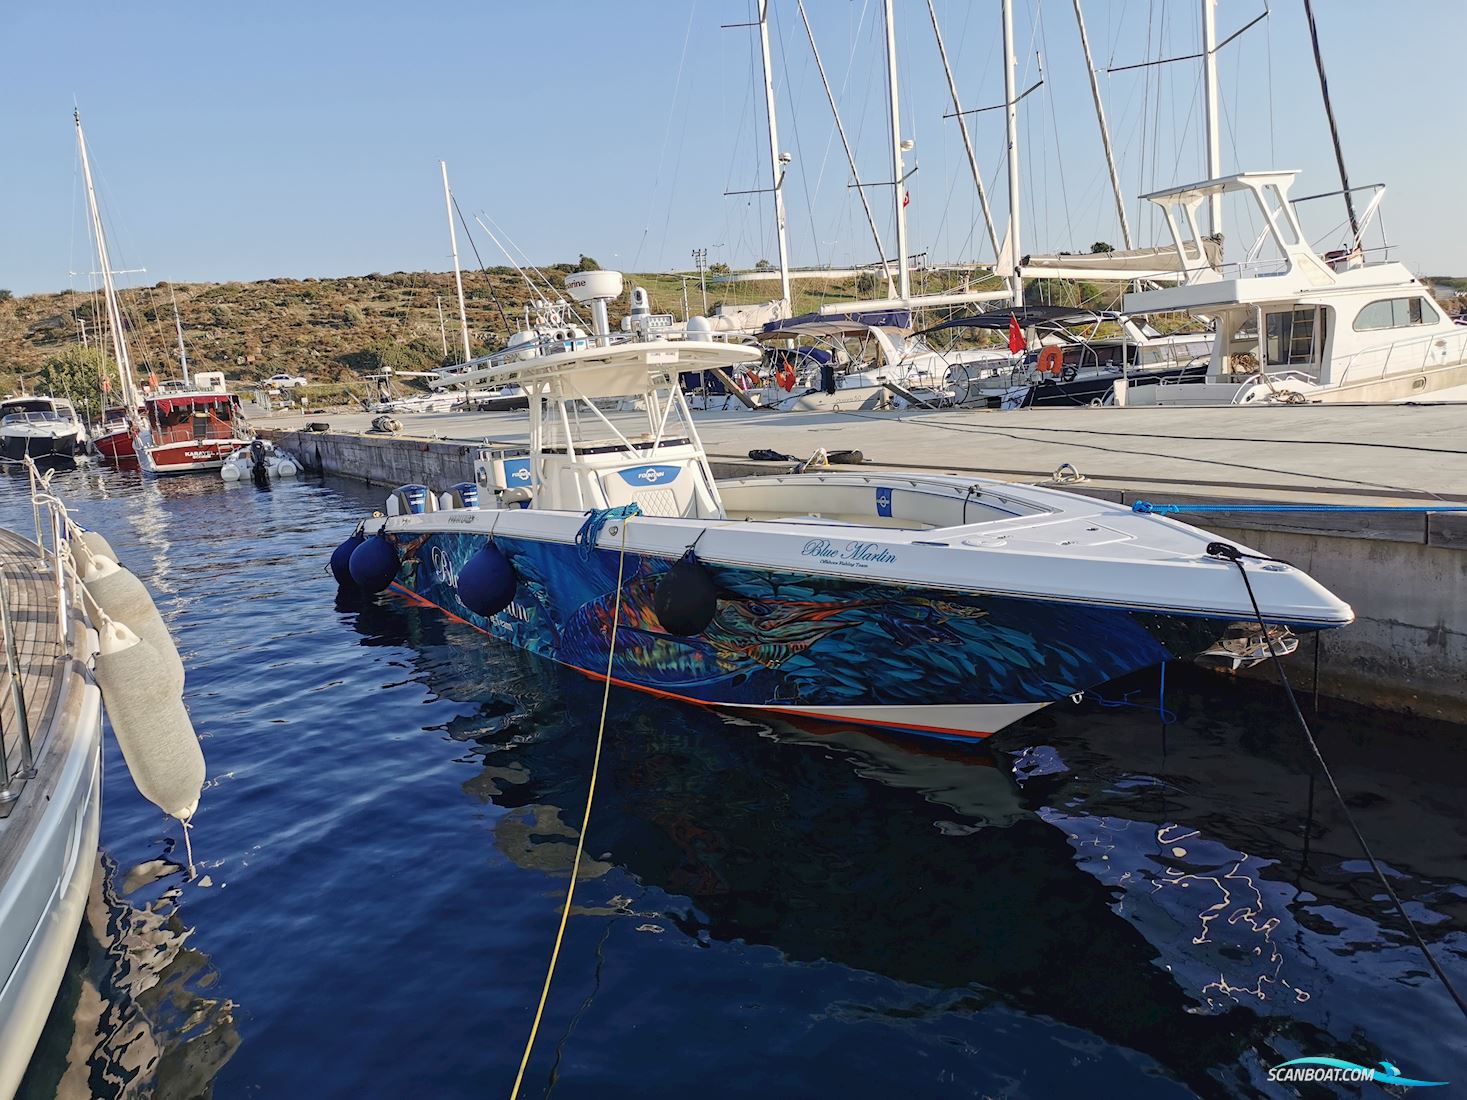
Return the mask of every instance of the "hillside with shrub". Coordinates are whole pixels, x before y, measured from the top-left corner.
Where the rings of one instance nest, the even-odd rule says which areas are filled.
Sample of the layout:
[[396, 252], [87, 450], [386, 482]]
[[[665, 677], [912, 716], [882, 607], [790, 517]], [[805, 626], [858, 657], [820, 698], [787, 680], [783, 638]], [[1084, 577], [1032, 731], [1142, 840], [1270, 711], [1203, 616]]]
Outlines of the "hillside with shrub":
[[[453, 273], [398, 272], [331, 279], [275, 278], [251, 283], [161, 284], [121, 291], [133, 358], [141, 377], [176, 378], [181, 373], [172, 310], [176, 300], [192, 368], [221, 371], [240, 391], [278, 372], [308, 377], [312, 404], [329, 404], [374, 390], [364, 376], [388, 369], [399, 372], [425, 371], [462, 358]], [[0, 393], [33, 392], [99, 371], [98, 341], [110, 361], [111, 351], [98, 320], [106, 314], [100, 293], [72, 291], [14, 296], [0, 289]], [[471, 343], [476, 356], [503, 345], [509, 335], [523, 325], [526, 307], [535, 298], [524, 277], [510, 267], [464, 273], [464, 288]], [[886, 288], [868, 272], [845, 278], [800, 278], [793, 283], [797, 314], [828, 304], [882, 295]], [[684, 291], [692, 313], [702, 312], [704, 290], [696, 275], [664, 274], [627, 275], [627, 284], [647, 287], [654, 311], [683, 316]], [[1115, 309], [1122, 288], [1115, 284], [1044, 281], [1028, 284], [1030, 302]], [[706, 284], [708, 308], [767, 301], [779, 293], [776, 281], [721, 283], [712, 270]], [[913, 293], [943, 293], [968, 285], [960, 271], [914, 272]], [[596, 263], [583, 256], [578, 263], [555, 264], [541, 273], [557, 289], [568, 273]], [[614, 326], [626, 310], [625, 296], [610, 308]], [[1453, 313], [1467, 307], [1467, 297], [1445, 303]], [[1158, 327], [1173, 329], [1191, 323], [1180, 317]], [[1455, 280], [1435, 279], [1439, 288]]]

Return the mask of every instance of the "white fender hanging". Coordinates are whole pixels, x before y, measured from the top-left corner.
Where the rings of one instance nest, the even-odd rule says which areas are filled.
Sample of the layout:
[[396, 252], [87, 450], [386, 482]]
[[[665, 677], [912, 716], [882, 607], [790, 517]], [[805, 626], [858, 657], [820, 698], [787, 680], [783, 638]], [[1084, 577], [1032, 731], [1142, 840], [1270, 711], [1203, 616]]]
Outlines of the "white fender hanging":
[[197, 808], [205, 777], [205, 761], [193, 726], [178, 691], [159, 672], [159, 666], [165, 662], [154, 648], [125, 625], [115, 621], [102, 623], [94, 672], [112, 728], [138, 791], [167, 814], [186, 824]]
[[118, 562], [118, 556], [105, 538], [99, 533], [95, 531], [83, 531], [80, 535], [80, 542], [90, 550], [93, 555], [107, 559], [114, 562]]
[[174, 696], [182, 692], [184, 681], [184, 668], [175, 644], [147, 589], [133, 573], [115, 562], [83, 552], [80, 556], [81, 579], [107, 616], [124, 624], [148, 643], [157, 658], [151, 674], [161, 677]]

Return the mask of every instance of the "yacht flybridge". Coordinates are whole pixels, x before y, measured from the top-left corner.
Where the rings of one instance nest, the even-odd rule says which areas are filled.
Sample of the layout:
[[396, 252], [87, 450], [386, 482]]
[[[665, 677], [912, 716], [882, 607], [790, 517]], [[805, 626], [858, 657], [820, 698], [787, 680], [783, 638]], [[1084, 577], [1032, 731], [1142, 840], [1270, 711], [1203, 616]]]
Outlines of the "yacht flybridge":
[[[1352, 610], [1300, 570], [1265, 558], [1241, 559], [1268, 628], [1260, 627], [1237, 564], [1207, 553], [1212, 536], [1177, 521], [1058, 491], [947, 475], [823, 472], [716, 482], [678, 382], [679, 372], [750, 364], [758, 350], [714, 340], [610, 336], [604, 302], [621, 292], [619, 275], [572, 276], [572, 295], [593, 305], [593, 331], [566, 341], [564, 332], [443, 377], [439, 385], [518, 383], [529, 394], [530, 442], [527, 451], [484, 450], [475, 480], [450, 487], [403, 486], [332, 555], [339, 581], [373, 592], [395, 587], [496, 637], [601, 679], [691, 702], [967, 737], [983, 737], [1051, 703], [1168, 659], [1205, 656], [1235, 665], [1293, 648], [1295, 633], [1350, 623]], [[604, 411], [606, 399], [639, 398], [634, 413]]]
[[[1350, 247], [1319, 256], [1306, 239], [1289, 191], [1297, 171], [1246, 172], [1144, 195], [1161, 208], [1177, 250], [1179, 277], [1177, 285], [1126, 294], [1123, 306], [1128, 313], [1190, 312], [1215, 318], [1216, 337], [1205, 377], [1138, 389], [1128, 395], [1127, 404], [1208, 404], [1344, 402], [1386, 402], [1419, 398], [1436, 391], [1467, 384], [1467, 328], [1453, 323], [1433, 301], [1428, 289], [1400, 262], [1367, 262], [1358, 231]], [[1197, 217], [1204, 203], [1217, 206], [1225, 195], [1239, 198], [1264, 228], [1241, 262], [1223, 263], [1207, 250]]]

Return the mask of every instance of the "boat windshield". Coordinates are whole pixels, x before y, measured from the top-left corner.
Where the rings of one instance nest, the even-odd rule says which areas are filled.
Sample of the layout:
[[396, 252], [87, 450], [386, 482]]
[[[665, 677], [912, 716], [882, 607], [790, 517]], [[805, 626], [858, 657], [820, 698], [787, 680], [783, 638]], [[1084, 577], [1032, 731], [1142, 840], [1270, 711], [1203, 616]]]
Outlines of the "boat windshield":
[[649, 458], [663, 448], [684, 446], [697, 438], [687, 408], [676, 386], [667, 378], [661, 384], [650, 388], [641, 398], [584, 398], [543, 402], [538, 433], [541, 450], [551, 453], [565, 453], [568, 444], [578, 454], [602, 454], [620, 450]]
[[8, 419], [11, 415], [26, 414], [42, 414], [57, 419], [74, 419], [74, 413], [68, 405], [50, 398], [35, 398], [33, 399], [13, 399], [0, 404], [0, 414]]
[[18, 412], [5, 415], [0, 424], [11, 425], [30, 423], [38, 424], [43, 423], [61, 423], [68, 418], [51, 411], [43, 412]]

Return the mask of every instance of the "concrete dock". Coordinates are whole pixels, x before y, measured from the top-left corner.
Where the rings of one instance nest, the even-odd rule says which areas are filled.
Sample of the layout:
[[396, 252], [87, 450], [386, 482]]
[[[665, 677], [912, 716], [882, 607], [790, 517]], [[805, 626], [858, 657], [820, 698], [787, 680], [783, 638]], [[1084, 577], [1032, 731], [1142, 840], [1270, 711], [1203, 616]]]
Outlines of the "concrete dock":
[[[718, 477], [784, 472], [790, 464], [750, 462], [749, 450], [766, 449], [804, 458], [819, 448], [862, 451], [865, 469], [922, 469], [1045, 484], [1121, 502], [1285, 503], [1423, 507], [1467, 504], [1467, 409], [1453, 404], [1418, 405], [1191, 408], [1093, 408], [1013, 411], [937, 410], [698, 414], [698, 427]], [[1413, 511], [1392, 513], [1226, 513], [1195, 516], [1192, 522], [1302, 567], [1355, 606], [1357, 623], [1323, 637], [1320, 655], [1320, 682], [1326, 694], [1458, 721], [1467, 720], [1467, 513]], [[371, 415], [358, 412], [265, 418], [256, 425], [302, 459], [307, 469], [387, 486], [415, 482], [438, 488], [473, 477], [473, 461], [485, 441], [522, 446], [529, 440], [526, 414], [522, 412], [402, 415], [399, 435], [369, 434]], [[1312, 645], [1293, 658], [1297, 678], [1312, 676]], [[1084, 480], [1054, 480], [1057, 469], [1068, 463]], [[301, 432], [306, 420], [327, 421], [328, 433]]]

